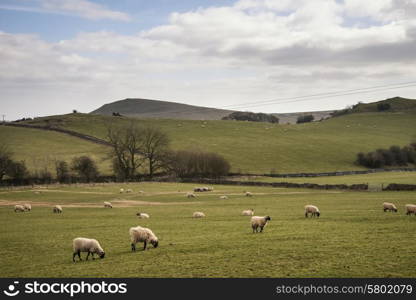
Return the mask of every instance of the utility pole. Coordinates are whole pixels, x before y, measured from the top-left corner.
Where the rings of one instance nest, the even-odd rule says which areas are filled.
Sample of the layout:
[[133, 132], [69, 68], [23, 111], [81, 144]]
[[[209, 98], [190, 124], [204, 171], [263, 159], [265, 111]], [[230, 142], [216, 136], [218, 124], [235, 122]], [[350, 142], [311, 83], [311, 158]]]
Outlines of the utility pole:
[[3, 123], [5, 123], [5, 116], [7, 115], [3, 114], [2, 115]]

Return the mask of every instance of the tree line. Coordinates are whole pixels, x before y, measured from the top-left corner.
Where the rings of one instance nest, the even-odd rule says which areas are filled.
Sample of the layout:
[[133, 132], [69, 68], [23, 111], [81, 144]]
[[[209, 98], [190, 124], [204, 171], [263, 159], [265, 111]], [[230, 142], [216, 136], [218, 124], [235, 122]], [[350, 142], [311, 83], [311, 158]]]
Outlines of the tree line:
[[371, 152], [365, 153], [361, 152], [357, 154], [356, 164], [370, 168], [381, 168], [387, 166], [405, 166], [409, 164], [416, 164], [416, 143], [412, 143], [403, 147], [398, 146], [394, 145], [387, 149], [383, 149], [381, 148]]

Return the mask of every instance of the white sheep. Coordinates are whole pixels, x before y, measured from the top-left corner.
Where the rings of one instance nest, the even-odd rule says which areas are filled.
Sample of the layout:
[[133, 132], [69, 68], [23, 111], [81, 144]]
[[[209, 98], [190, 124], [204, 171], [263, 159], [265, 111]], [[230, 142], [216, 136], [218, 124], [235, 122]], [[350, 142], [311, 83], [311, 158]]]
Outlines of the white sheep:
[[128, 189], [127, 188], [126, 193], [132, 193], [134, 191], [132, 189]]
[[252, 193], [247, 191], [246, 193], [245, 191], [245, 196], [250, 197], [252, 197]]
[[158, 239], [154, 233], [148, 228], [146, 228], [139, 226], [135, 227], [131, 227], [129, 230], [129, 233], [131, 241], [131, 247], [132, 251], [136, 251], [136, 243], [140, 242], [144, 242], [144, 246], [143, 250], [146, 250], [147, 243], [151, 243], [155, 249], [156, 248], [158, 247]]
[[254, 214], [254, 209], [248, 209], [250, 210], [246, 210], [242, 211], [242, 215], [245, 216], [253, 216]]
[[312, 217], [315, 216], [319, 217], [321, 213], [320, 214], [319, 208], [313, 205], [307, 205], [303, 208], [305, 208], [305, 217], [307, 218], [309, 214], [310, 213]]
[[383, 210], [384, 212], [388, 211], [393, 212], [391, 211], [396, 212], [398, 211], [396, 207], [393, 203], [385, 202], [383, 204]]
[[107, 208], [113, 208], [112, 204], [109, 202], [105, 201], [104, 203], [104, 207]]
[[251, 224], [253, 231], [253, 233], [257, 233], [258, 232], [258, 228], [260, 228], [260, 232], [262, 232], [264, 227], [268, 224], [266, 223], [272, 219], [268, 216], [253, 216], [251, 219]]
[[139, 218], [146, 219], [150, 218], [149, 214], [145, 213], [140, 213], [140, 212], [136, 214]]
[[188, 198], [194, 198], [197, 196], [193, 193], [187, 193], [186, 196]]
[[205, 217], [205, 214], [202, 212], [194, 212], [193, 214], [193, 218], [201, 218]]
[[25, 210], [24, 206], [20, 205], [15, 205], [14, 208], [14, 212], [25, 212]]
[[94, 260], [94, 254], [97, 254], [101, 259], [104, 258], [105, 254], [104, 250], [102, 248], [97, 240], [93, 239], [78, 237], [80, 238], [75, 238], [73, 241], [73, 262], [75, 262], [75, 256], [78, 255], [80, 261], [82, 260], [81, 257], [80, 253], [82, 252], [86, 252], [88, 253], [86, 259], [87, 261], [89, 256], [91, 253]]
[[120, 193], [124, 193], [124, 188], [120, 188], [120, 192], [119, 190]]
[[55, 205], [53, 208], [53, 213], [62, 213], [63, 210], [61, 206], [59, 205]]
[[32, 209], [31, 204], [26, 203], [26, 204], [23, 205], [24, 209], [27, 211], [31, 211], [31, 207]]
[[408, 215], [412, 214], [416, 215], [416, 205], [412, 204], [407, 204], [405, 205], [406, 211], [406, 215]]
[[222, 199], [228, 199], [228, 196], [224, 195], [223, 195], [218, 198]]

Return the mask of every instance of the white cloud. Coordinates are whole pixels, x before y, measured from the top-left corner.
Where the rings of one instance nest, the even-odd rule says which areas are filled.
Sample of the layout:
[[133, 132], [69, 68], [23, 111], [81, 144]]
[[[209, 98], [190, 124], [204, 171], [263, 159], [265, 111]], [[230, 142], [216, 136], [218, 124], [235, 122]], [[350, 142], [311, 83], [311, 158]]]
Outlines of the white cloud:
[[[408, 16], [398, 20], [391, 12], [411, 7], [408, 1], [383, 0], [378, 4], [348, 0], [342, 1], [328, 0], [302, 1], [243, 0], [230, 7], [216, 7], [172, 14], [168, 24], [152, 28], [133, 35], [124, 35], [107, 31], [81, 33], [71, 39], [50, 43], [32, 35], [0, 33], [0, 62], [4, 67], [0, 69], [0, 87], [10, 99], [20, 99], [23, 85], [34, 99], [45, 99], [54, 94], [69, 105], [66, 109], [92, 110], [104, 102], [130, 97], [144, 97], [218, 107], [245, 102], [265, 100], [410, 81], [416, 77], [416, 24]], [[338, 108], [361, 100], [383, 98], [399, 94], [412, 97], [414, 89], [395, 90], [365, 95], [348, 96], [316, 102], [303, 102], [254, 108], [271, 112]], [[367, 26], [360, 26], [354, 21], [367, 17]]]

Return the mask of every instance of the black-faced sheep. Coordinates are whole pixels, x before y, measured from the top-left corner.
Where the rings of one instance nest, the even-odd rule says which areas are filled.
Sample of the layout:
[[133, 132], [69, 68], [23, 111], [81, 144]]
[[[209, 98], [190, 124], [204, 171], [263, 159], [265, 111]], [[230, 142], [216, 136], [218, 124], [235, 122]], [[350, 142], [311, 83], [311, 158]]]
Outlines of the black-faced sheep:
[[398, 211], [396, 207], [393, 203], [385, 202], [383, 204], [383, 210], [384, 212], [388, 211], [392, 212], [396, 212]]
[[102, 248], [97, 240], [93, 239], [78, 237], [80, 238], [75, 238], [73, 241], [73, 262], [75, 262], [75, 256], [78, 255], [80, 261], [82, 260], [81, 257], [80, 253], [83, 252], [87, 252], [86, 260], [88, 260], [89, 255], [92, 254], [92, 258], [95, 259], [93, 254], [97, 254], [101, 259], [104, 258], [105, 254], [104, 250]]
[[193, 214], [193, 218], [201, 218], [205, 217], [205, 214], [202, 212], [194, 212]]
[[62, 207], [59, 205], [55, 205], [53, 208], [53, 213], [62, 213], [63, 211]]
[[248, 209], [250, 210], [246, 210], [242, 211], [242, 215], [245, 216], [253, 216], [254, 214], [254, 209]]
[[309, 214], [310, 213], [312, 217], [316, 216], [319, 217], [321, 213], [320, 214], [319, 208], [313, 205], [306, 205], [305, 208], [305, 217], [307, 218]]
[[145, 213], [141, 213], [139, 212], [136, 214], [139, 218], [146, 219], [150, 218], [149, 214]]
[[136, 227], [132, 227], [129, 229], [129, 233], [131, 241], [131, 247], [132, 251], [136, 251], [136, 243], [140, 242], [144, 242], [144, 246], [143, 250], [146, 250], [147, 244], [147, 243], [151, 243], [155, 249], [156, 248], [158, 247], [158, 239], [154, 233], [148, 228], [138, 226]]
[[15, 205], [14, 208], [14, 212], [24, 212], [26, 211], [24, 207], [25, 206], [19, 205]]
[[111, 203], [106, 201], [105, 203], [104, 201], [104, 207], [107, 208], [113, 208], [112, 204]]
[[407, 204], [406, 206], [405, 204], [406, 211], [406, 215], [410, 215], [412, 214], [416, 215], [416, 205], [412, 204]]
[[266, 223], [271, 220], [270, 216], [253, 216], [251, 219], [251, 224], [253, 231], [253, 233], [257, 233], [258, 232], [258, 228], [260, 228], [260, 232], [262, 232], [264, 227], [268, 224]]

